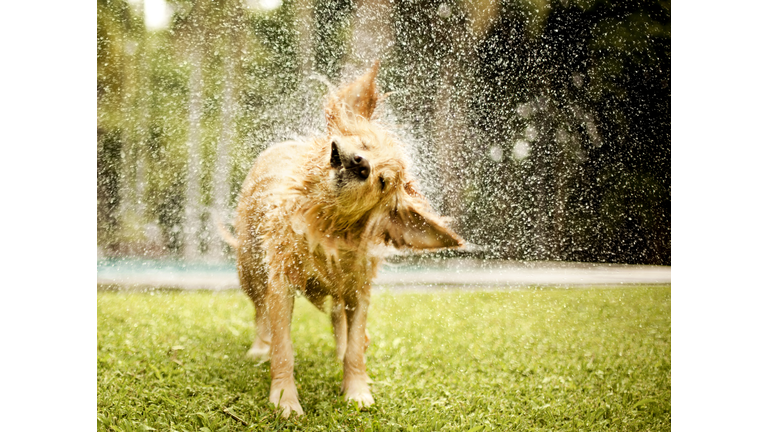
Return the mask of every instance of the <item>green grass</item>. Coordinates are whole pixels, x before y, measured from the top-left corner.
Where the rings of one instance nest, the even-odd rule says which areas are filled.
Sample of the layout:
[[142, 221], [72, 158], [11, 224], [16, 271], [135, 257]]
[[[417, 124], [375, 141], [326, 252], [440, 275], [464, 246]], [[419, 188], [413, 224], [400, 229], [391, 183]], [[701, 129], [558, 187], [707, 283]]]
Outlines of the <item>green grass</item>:
[[296, 302], [292, 332], [296, 354], [295, 376], [305, 417], [282, 420], [268, 403], [269, 364], [256, 365], [243, 358], [253, 336], [252, 306], [241, 292], [98, 292], [98, 429], [121, 431], [167, 430], [184, 431], [289, 430], [327, 431], [412, 430], [482, 431], [487, 430], [671, 430], [671, 360], [670, 287], [648, 287], [576, 289], [543, 289], [502, 292], [458, 292], [427, 294], [374, 294], [368, 327], [372, 342], [366, 357], [376, 405], [362, 412], [343, 402], [339, 389], [343, 371], [335, 359], [330, 319], [301, 298]]

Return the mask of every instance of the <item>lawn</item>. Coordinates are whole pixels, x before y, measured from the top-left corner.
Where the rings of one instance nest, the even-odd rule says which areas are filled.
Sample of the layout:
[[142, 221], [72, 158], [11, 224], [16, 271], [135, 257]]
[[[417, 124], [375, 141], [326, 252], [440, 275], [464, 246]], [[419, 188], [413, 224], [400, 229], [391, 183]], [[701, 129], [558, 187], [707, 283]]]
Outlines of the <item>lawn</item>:
[[132, 431], [159, 430], [192, 431], [287, 430], [328, 431], [409, 430], [485, 431], [538, 430], [671, 430], [671, 287], [666, 286], [576, 289], [536, 289], [500, 292], [446, 292], [430, 294], [374, 294], [367, 327], [372, 341], [366, 357], [376, 406], [360, 411], [344, 402], [339, 390], [343, 371], [335, 359], [330, 319], [301, 297], [296, 303], [292, 332], [296, 357], [295, 375], [305, 417], [282, 420], [268, 403], [269, 364], [256, 365], [243, 358], [253, 336], [253, 309], [245, 295], [237, 291], [217, 292], [98, 292], [97, 412], [99, 430]]

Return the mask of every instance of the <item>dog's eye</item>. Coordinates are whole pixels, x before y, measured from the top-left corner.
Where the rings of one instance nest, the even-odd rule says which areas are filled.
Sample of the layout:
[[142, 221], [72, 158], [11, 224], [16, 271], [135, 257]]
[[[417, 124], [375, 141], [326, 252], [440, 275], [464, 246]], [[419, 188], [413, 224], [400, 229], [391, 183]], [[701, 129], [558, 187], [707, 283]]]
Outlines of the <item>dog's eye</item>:
[[384, 176], [379, 176], [379, 180], [381, 187], [382, 191], [385, 190], [386, 186], [386, 183], [383, 177]]

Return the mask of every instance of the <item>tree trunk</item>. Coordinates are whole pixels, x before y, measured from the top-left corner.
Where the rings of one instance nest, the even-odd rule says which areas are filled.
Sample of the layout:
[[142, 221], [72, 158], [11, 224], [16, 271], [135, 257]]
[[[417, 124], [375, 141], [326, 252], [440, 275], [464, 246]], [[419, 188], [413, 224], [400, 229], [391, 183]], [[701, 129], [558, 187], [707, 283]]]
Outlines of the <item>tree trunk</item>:
[[[150, 87], [148, 76], [147, 42], [145, 33], [138, 33], [138, 40], [126, 40], [126, 65], [124, 86], [125, 90], [122, 110], [123, 128], [123, 166], [120, 189], [120, 225], [131, 232], [142, 232], [145, 237], [135, 239], [126, 245], [128, 249], [123, 249], [122, 253], [142, 255], [147, 252], [146, 248], [156, 242], [158, 238], [149, 238], [144, 229], [146, 225], [146, 206], [144, 198], [145, 178], [144, 150], [148, 141], [148, 120], [150, 115], [146, 93]], [[143, 13], [143, 3], [137, 6], [138, 13]]]
[[188, 135], [188, 161], [186, 191], [186, 201], [183, 231], [184, 240], [183, 253], [185, 259], [191, 261], [200, 259], [201, 205], [200, 195], [201, 159], [200, 143], [201, 139], [200, 123], [202, 118], [203, 86], [202, 60], [198, 48], [193, 46], [189, 58], [191, 69], [189, 80], [188, 120], [189, 124]]
[[229, 212], [228, 208], [230, 193], [229, 177], [230, 173], [230, 149], [236, 134], [236, 123], [237, 101], [235, 96], [236, 76], [236, 53], [229, 51], [225, 57], [225, 68], [221, 118], [222, 124], [213, 175], [213, 201], [212, 216], [209, 220], [208, 256], [215, 261], [220, 261], [224, 259], [224, 244], [218, 233], [216, 225], [217, 220], [229, 220]]

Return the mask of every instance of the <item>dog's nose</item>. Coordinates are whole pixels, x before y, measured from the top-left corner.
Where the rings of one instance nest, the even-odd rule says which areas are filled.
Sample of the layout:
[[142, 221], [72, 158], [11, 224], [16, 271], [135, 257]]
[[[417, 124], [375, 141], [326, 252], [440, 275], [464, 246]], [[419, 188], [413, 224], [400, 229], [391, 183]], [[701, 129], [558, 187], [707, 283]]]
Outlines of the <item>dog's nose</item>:
[[367, 179], [370, 174], [370, 165], [368, 161], [363, 157], [359, 155], [355, 155], [352, 159], [350, 165], [348, 169], [354, 173], [362, 180]]

